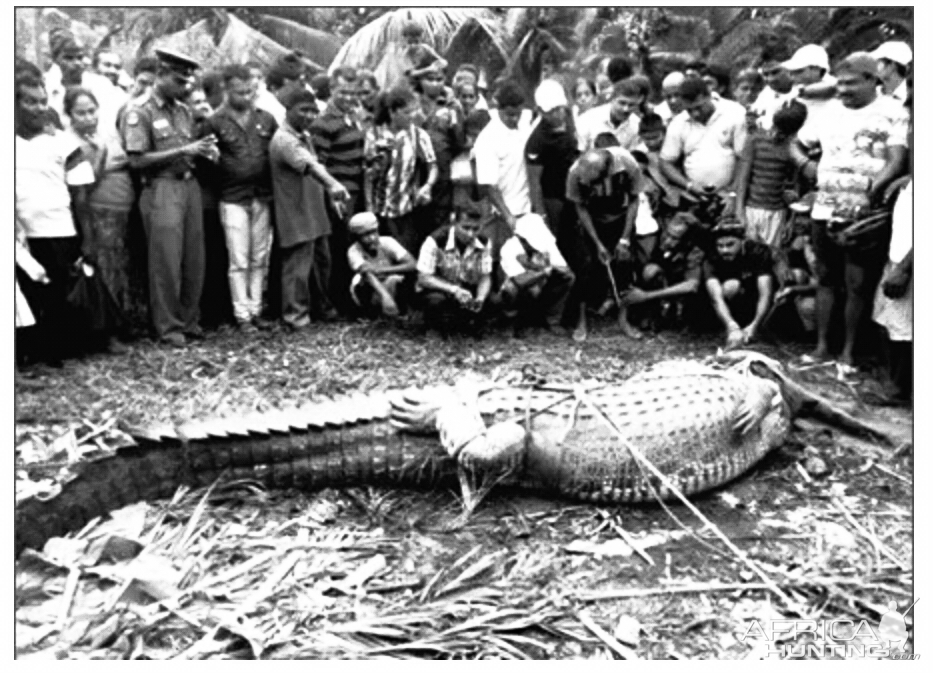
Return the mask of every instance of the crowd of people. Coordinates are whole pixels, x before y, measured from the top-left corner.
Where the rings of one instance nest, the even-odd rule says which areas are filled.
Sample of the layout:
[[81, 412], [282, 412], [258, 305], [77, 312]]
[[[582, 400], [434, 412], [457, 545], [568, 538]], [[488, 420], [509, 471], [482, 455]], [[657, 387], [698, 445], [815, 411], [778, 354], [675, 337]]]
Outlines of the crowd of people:
[[[468, 62], [453, 68], [408, 24], [384, 87], [372, 72], [346, 65], [315, 75], [298, 52], [284, 55], [267, 67], [251, 61], [206, 71], [184, 54], [162, 49], [136, 61], [130, 78], [116, 54], [102, 49], [91, 55], [65, 30], [49, 36], [53, 63], [48, 73], [18, 59], [15, 78], [16, 142], [17, 320], [21, 362], [57, 363], [84, 347], [125, 350], [125, 342], [146, 329], [161, 342], [178, 348], [225, 322], [247, 332], [274, 329], [277, 321], [291, 331], [350, 316], [404, 319], [420, 330], [547, 329], [583, 342], [593, 315], [613, 315], [621, 338], [640, 339], [644, 329], [720, 330], [727, 348], [763, 338], [814, 338], [817, 347], [805, 359], [854, 371], [857, 342], [869, 338], [871, 318], [887, 331], [891, 399], [909, 400], [912, 344], [912, 49], [904, 42], [890, 42], [831, 61], [821, 45], [764, 54], [756, 67], [738, 71], [697, 61], [663, 77], [658, 90], [622, 56], [608, 58], [573, 80], [549, 69], [529, 97], [519, 82], [501, 78], [487, 85], [486, 74]], [[93, 339], [77, 339], [79, 326]]]

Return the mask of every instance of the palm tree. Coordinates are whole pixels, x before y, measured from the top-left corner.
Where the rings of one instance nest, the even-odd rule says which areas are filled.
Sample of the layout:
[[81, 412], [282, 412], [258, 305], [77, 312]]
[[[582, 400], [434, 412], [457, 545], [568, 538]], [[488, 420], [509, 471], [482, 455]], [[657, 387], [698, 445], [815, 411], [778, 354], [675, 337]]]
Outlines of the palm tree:
[[489, 9], [431, 8], [404, 8], [385, 13], [363, 27], [350, 37], [337, 54], [331, 65], [331, 71], [341, 65], [374, 68], [378, 63], [390, 45], [402, 40], [402, 28], [410, 20], [423, 27], [425, 42], [434, 47], [441, 54], [456, 34], [467, 26], [476, 27], [487, 33], [495, 46], [505, 54], [507, 48], [504, 31], [498, 16]]

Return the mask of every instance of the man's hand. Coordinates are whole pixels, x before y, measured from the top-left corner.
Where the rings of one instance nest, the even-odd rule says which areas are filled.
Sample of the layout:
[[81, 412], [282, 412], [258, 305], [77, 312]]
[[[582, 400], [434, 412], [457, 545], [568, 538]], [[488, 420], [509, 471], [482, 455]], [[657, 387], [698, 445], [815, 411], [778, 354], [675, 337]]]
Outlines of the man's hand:
[[431, 202], [431, 194], [432, 188], [430, 184], [426, 184], [419, 188], [415, 196], [415, 205], [425, 205]]
[[328, 191], [332, 199], [335, 204], [341, 204], [350, 199], [350, 195], [348, 191], [341, 183], [335, 181], [329, 186]]
[[621, 293], [619, 298], [622, 306], [628, 306], [646, 301], [647, 293], [643, 290], [637, 287], [633, 287], [627, 291]]
[[632, 255], [629, 242], [627, 239], [623, 238], [619, 242], [616, 247], [614, 253], [615, 259], [622, 262], [630, 261], [632, 259]]
[[211, 134], [195, 141], [183, 147], [184, 154], [188, 156], [200, 156], [213, 161], [218, 157], [218, 149], [216, 144], [217, 140], [215, 135]]
[[696, 197], [702, 197], [707, 194], [707, 190], [705, 186], [693, 181], [688, 181], [688, 182], [685, 188], [687, 192]]
[[451, 296], [462, 306], [467, 307], [473, 300], [472, 294], [467, 290], [461, 287], [457, 287], [452, 291]]
[[756, 327], [751, 324], [741, 330], [743, 339], [742, 344], [746, 345], [751, 342], [755, 338], [756, 334]]
[[469, 302], [466, 304], [466, 308], [472, 312], [477, 313], [481, 311], [483, 307], [484, 301], [477, 298], [471, 298]]
[[728, 350], [739, 348], [744, 345], [745, 336], [743, 330], [739, 328], [732, 329], [727, 333], [726, 345], [725, 349]]
[[882, 291], [885, 296], [892, 299], [897, 299], [901, 298], [905, 295], [911, 276], [910, 272], [902, 269], [900, 265], [896, 265], [882, 284]]
[[598, 257], [599, 261], [604, 265], [608, 265], [611, 260], [611, 255], [602, 243], [597, 243], [597, 247]]

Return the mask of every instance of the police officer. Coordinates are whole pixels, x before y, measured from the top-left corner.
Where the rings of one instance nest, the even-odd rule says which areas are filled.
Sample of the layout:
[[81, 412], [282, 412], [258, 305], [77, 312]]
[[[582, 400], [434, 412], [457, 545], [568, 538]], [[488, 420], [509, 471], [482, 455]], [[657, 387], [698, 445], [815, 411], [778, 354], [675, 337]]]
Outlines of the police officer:
[[192, 110], [183, 102], [192, 88], [194, 71], [200, 66], [197, 62], [177, 52], [156, 49], [159, 65], [156, 81], [150, 92], [130, 103], [121, 124], [121, 132], [131, 168], [139, 172], [143, 187], [140, 197], [140, 209], [147, 240], [151, 316], [156, 335], [164, 343], [180, 347], [186, 345], [186, 337], [200, 339], [203, 335], [198, 323], [200, 298], [203, 285], [205, 260], [200, 189], [194, 175], [194, 159], [199, 155], [215, 161], [217, 156], [216, 137], [209, 136], [196, 140]]

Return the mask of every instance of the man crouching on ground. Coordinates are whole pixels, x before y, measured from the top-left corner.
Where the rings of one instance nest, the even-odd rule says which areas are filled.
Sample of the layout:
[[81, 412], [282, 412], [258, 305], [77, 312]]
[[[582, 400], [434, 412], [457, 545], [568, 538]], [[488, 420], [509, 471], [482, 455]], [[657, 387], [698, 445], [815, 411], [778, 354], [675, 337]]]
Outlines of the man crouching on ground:
[[417, 265], [418, 275], [418, 298], [423, 309], [426, 323], [443, 331], [453, 328], [464, 328], [477, 333], [489, 309], [489, 297], [492, 286], [492, 261], [491, 248], [485, 238], [478, 235], [482, 224], [482, 213], [476, 208], [469, 208], [459, 214], [456, 223], [438, 229], [427, 238], [421, 247]]
[[499, 293], [499, 299], [506, 314], [511, 314], [516, 318], [515, 331], [518, 336], [526, 325], [539, 325], [552, 332], [559, 329], [568, 295], [574, 282], [574, 275], [558, 249], [555, 238], [541, 217], [531, 213], [517, 221], [515, 234], [504, 243], [501, 252], [500, 266], [505, 279]]
[[393, 237], [378, 235], [378, 219], [374, 213], [366, 212], [354, 215], [349, 221], [348, 228], [352, 243], [347, 252], [349, 268], [354, 274], [349, 285], [352, 300], [366, 312], [378, 314], [390, 318], [396, 318], [400, 312], [399, 304], [404, 305], [412, 290], [415, 277], [416, 265], [414, 257]]
[[746, 344], [754, 339], [761, 324], [767, 314], [773, 294], [773, 261], [770, 249], [765, 244], [745, 239], [744, 226], [733, 218], [724, 218], [712, 231], [717, 243], [713, 253], [703, 266], [706, 285], [714, 310], [727, 331], [726, 348], [734, 348]]

